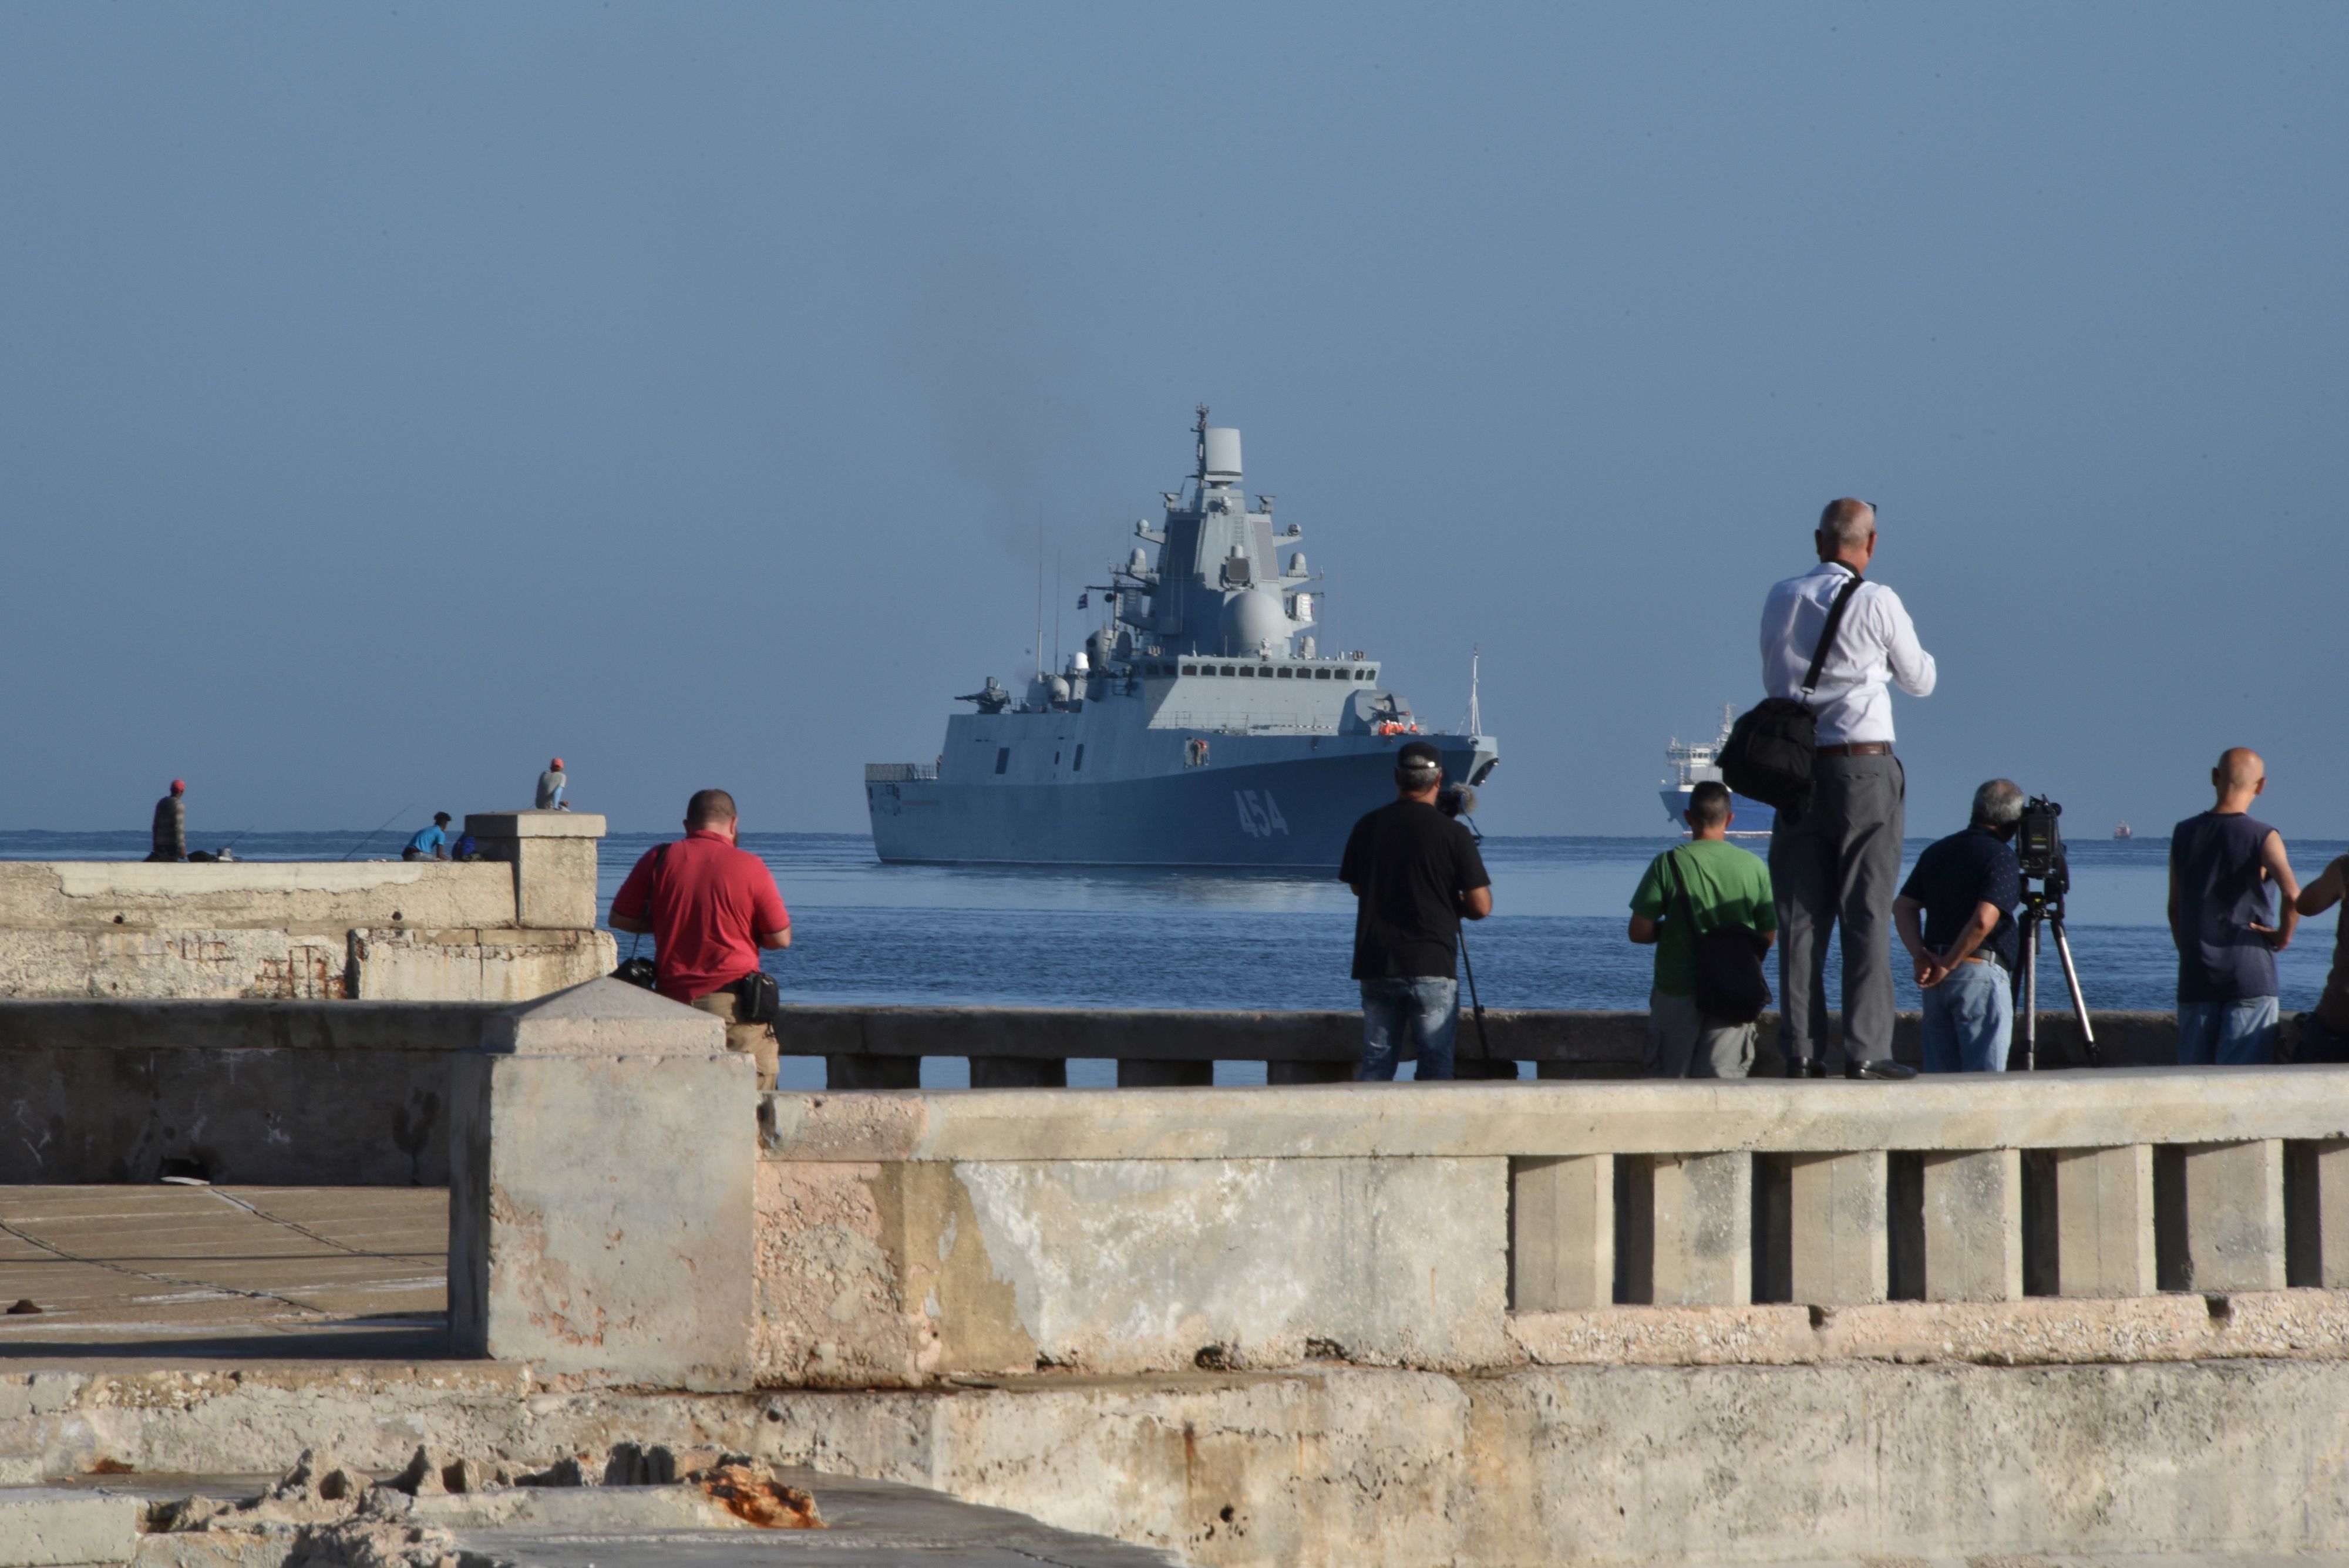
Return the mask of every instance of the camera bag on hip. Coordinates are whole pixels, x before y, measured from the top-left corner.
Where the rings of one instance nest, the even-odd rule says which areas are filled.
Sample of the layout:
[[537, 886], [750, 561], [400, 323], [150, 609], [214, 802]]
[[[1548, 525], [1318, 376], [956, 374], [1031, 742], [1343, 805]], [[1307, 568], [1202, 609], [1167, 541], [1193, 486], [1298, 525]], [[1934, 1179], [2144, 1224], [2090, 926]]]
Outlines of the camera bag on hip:
[[780, 990], [778, 982], [772, 975], [761, 971], [742, 978], [730, 988], [737, 998], [736, 1023], [759, 1023], [773, 1022], [780, 1015]]
[[1763, 961], [1769, 944], [1760, 933], [1743, 924], [1724, 925], [1708, 932], [1697, 929], [1687, 889], [1686, 869], [1674, 850], [1665, 857], [1672, 867], [1679, 917], [1688, 922], [1694, 968], [1693, 999], [1700, 1013], [1719, 1022], [1740, 1025], [1754, 1023], [1772, 1001]]
[[1798, 813], [1808, 800], [1816, 755], [1816, 717], [1807, 701], [1816, 685], [1848, 606], [1863, 580], [1856, 572], [1835, 598], [1803, 682], [1800, 698], [1768, 698], [1737, 719], [1717, 761], [1723, 781], [1734, 793], [1782, 811]]

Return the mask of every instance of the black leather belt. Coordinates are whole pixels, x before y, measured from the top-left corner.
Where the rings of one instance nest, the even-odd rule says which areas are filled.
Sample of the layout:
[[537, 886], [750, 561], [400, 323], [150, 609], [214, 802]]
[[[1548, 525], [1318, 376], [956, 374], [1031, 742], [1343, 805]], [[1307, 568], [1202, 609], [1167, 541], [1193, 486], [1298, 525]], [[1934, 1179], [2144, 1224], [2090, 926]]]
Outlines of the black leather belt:
[[1818, 746], [1815, 753], [1821, 756], [1864, 756], [1890, 754], [1893, 749], [1890, 742], [1866, 742]]

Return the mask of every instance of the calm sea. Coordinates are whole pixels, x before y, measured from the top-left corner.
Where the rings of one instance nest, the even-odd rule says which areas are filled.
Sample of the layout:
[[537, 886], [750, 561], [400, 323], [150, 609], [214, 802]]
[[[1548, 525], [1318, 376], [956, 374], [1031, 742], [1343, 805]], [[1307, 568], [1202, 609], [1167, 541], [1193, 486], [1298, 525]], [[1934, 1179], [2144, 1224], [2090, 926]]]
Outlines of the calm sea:
[[[1284, 875], [882, 866], [864, 835], [750, 834], [745, 844], [772, 867], [793, 916], [794, 947], [767, 957], [791, 1001], [1143, 1007], [1344, 1008], [1357, 1003], [1348, 971], [1353, 901], [1334, 879]], [[1604, 837], [1489, 838], [1484, 847], [1496, 892], [1495, 917], [1471, 929], [1469, 957], [1487, 1007], [1643, 1007], [1651, 956], [1624, 940], [1628, 898], [1648, 860], [1673, 840]], [[2100, 1010], [2172, 1006], [2175, 957], [2165, 922], [2166, 839], [2074, 843], [2070, 930], [2088, 1005]], [[399, 839], [350, 834], [250, 834], [234, 847], [246, 859], [390, 858]], [[0, 833], [0, 858], [140, 858], [146, 834]], [[2279, 961], [2284, 1008], [2312, 1006], [2330, 962], [2335, 916], [2310, 922]], [[662, 836], [621, 834], [603, 845], [602, 898], [606, 906], [630, 864]], [[2312, 877], [2349, 844], [2299, 840], [2289, 847], [2302, 878]], [[821, 1086], [821, 1064], [785, 1060], [786, 1083]], [[1109, 1064], [1071, 1064], [1071, 1083], [1114, 1082]], [[924, 1071], [940, 1087], [961, 1080], [960, 1061], [931, 1060]], [[1261, 1067], [1229, 1063], [1217, 1070], [1232, 1083], [1261, 1078]], [[2042, 962], [2043, 996], [2062, 986], [2051, 950]], [[1915, 989], [1901, 973], [1901, 1005], [1917, 1006]], [[1908, 844], [1910, 860], [1929, 839]]]

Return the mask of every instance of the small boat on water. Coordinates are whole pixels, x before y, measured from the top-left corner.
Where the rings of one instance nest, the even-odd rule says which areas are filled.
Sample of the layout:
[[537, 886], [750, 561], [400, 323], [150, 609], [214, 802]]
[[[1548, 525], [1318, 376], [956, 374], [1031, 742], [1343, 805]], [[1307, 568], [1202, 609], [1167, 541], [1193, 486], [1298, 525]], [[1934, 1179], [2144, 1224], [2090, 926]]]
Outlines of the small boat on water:
[[[1673, 774], [1663, 780], [1660, 794], [1670, 823], [1685, 834], [1687, 830], [1682, 817], [1696, 783], [1722, 781], [1717, 761], [1733, 726], [1736, 711], [1733, 704], [1724, 704], [1720, 732], [1712, 742], [1683, 742], [1673, 737], [1667, 747], [1666, 759]], [[1730, 837], [1768, 837], [1775, 821], [1775, 809], [1768, 805], [1733, 793]]]
[[2113, 836], [2115, 840], [2128, 840], [2133, 838], [2133, 830], [2127, 822], [2121, 822], [2114, 828]]

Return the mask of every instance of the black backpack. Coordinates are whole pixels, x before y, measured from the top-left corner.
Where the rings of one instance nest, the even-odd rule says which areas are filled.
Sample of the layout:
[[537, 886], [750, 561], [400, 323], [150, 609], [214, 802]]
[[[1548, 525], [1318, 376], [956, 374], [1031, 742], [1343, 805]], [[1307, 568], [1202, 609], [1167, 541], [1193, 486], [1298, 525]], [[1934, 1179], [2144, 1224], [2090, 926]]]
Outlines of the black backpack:
[[1744, 925], [1724, 925], [1711, 931], [1700, 931], [1695, 924], [1684, 871], [1674, 850], [1664, 856], [1673, 877], [1678, 916], [1688, 922], [1695, 969], [1694, 999], [1699, 1012], [1711, 1019], [1734, 1024], [1752, 1023], [1772, 1000], [1763, 963], [1770, 943], [1760, 932]]
[[1737, 794], [1783, 811], [1798, 813], [1808, 801], [1816, 752], [1816, 718], [1806, 701], [1818, 681], [1826, 655], [1834, 644], [1847, 607], [1863, 580], [1855, 572], [1833, 603], [1797, 699], [1768, 698], [1737, 719], [1717, 761], [1725, 784]]

